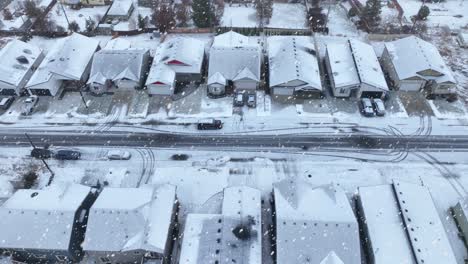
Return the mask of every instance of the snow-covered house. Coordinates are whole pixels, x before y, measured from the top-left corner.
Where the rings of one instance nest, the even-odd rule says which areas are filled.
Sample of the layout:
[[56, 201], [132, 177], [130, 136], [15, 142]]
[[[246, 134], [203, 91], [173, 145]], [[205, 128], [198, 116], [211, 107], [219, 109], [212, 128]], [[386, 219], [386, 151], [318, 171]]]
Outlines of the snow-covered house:
[[99, 48], [99, 41], [73, 32], [71, 36], [61, 39], [56, 42], [29, 81], [26, 87], [31, 94], [38, 95], [43, 95], [56, 96], [62, 87], [66, 89], [79, 89], [86, 85], [90, 70], [93, 55]]
[[186, 264], [226, 263], [251, 264], [262, 264], [261, 195], [259, 190], [244, 186], [227, 187], [223, 192], [222, 204], [220, 213], [212, 214], [189, 214], [186, 219], [180, 256], [178, 264]]
[[392, 185], [384, 185], [363, 187], [359, 187], [359, 197], [358, 201], [359, 215], [366, 238], [365, 243], [370, 261], [370, 264], [390, 264], [395, 263], [416, 264], [410, 242], [404, 227], [404, 223], [398, 203], [395, 196], [394, 190]]
[[108, 5], [112, 4], [112, 0], [80, 0], [81, 4], [85, 6], [101, 6]]
[[144, 49], [111, 50], [104, 49], [94, 53], [91, 69], [90, 76], [87, 83], [91, 92], [98, 94], [106, 92], [113, 92], [117, 90], [130, 90], [142, 88], [146, 70], [147, 72], [149, 57], [149, 51]]
[[106, 20], [123, 20], [125, 21], [129, 19], [132, 13], [135, 8], [134, 4], [132, 0], [114, 0], [106, 15]]
[[460, 32], [457, 37], [457, 40], [460, 46], [460, 47], [464, 48], [468, 48], [468, 32]]
[[378, 98], [383, 97], [388, 90], [389, 90], [380, 64], [372, 46], [366, 43], [357, 40], [351, 39], [344, 43], [335, 43], [327, 45], [327, 49], [326, 53], [325, 62], [333, 94], [337, 97], [369, 97]]
[[468, 197], [465, 197], [465, 198], [461, 200], [452, 208], [453, 214], [458, 226], [461, 233], [465, 239], [465, 243], [468, 243]]
[[118, 38], [114, 38], [107, 42], [103, 49], [110, 50], [124, 50], [132, 48], [131, 42], [126, 39], [122, 37], [116, 37]]
[[157, 260], [161, 263], [169, 263], [173, 240], [172, 238], [174, 226], [177, 220], [176, 215], [178, 205], [175, 187], [171, 185], [162, 185], [158, 186], [144, 186], [140, 188], [104, 188], [90, 210], [87, 228], [83, 249], [89, 257], [97, 263], [142, 263], [143, 259]]
[[389, 263], [419, 263], [431, 264], [442, 263], [453, 264], [457, 262], [443, 225], [430, 193], [426, 187], [416, 184], [393, 180], [393, 184], [387, 185], [364, 187], [359, 188], [358, 208], [362, 219], [364, 233], [366, 237], [368, 252], [372, 264]]
[[215, 96], [222, 95], [233, 90], [236, 92], [254, 92], [258, 87], [261, 80], [261, 66], [263, 57], [259, 44], [251, 44], [239, 34], [231, 31], [215, 37], [214, 42], [210, 50], [208, 78], [208, 93]]
[[0, 50], [0, 95], [18, 95], [22, 93], [28, 81], [32, 75], [44, 58], [43, 52], [38, 48], [30, 44], [17, 40], [13, 40], [5, 44], [7, 45]]
[[78, 263], [83, 256], [81, 246], [86, 228], [88, 211], [97, 196], [97, 192], [89, 187], [75, 184], [64, 184], [62, 185], [53, 185], [41, 190], [23, 189], [16, 191], [0, 208], [1, 229], [0, 236], [0, 251], [11, 254], [14, 260], [26, 263]]
[[300, 39], [293, 37], [287, 37], [279, 40], [270, 38], [268, 47], [269, 61], [269, 84], [272, 94], [278, 96], [288, 96], [311, 97], [317, 98], [321, 96], [322, 92], [322, 88], [317, 55], [315, 51], [313, 43], [309, 40]]
[[306, 263], [321, 263], [329, 257], [332, 251], [344, 264], [361, 264], [359, 226], [349, 201], [344, 191], [337, 186], [332, 184], [314, 188], [307, 183], [292, 181], [288, 179], [275, 184], [273, 189], [274, 215], [274, 224], [276, 228], [276, 262], [293, 264]]
[[157, 50], [146, 82], [146, 86], [149, 94], [158, 95], [172, 95], [174, 92], [176, 82], [197, 82], [201, 81], [205, 56], [205, 46], [204, 42], [193, 38], [177, 37], [168, 40], [160, 45]]
[[414, 36], [405, 38], [386, 43], [381, 59], [383, 68], [391, 79], [395, 88], [402, 91], [424, 91], [430, 94], [449, 94], [453, 93], [456, 86], [456, 82], [449, 67], [445, 63], [437, 48], [432, 44]]

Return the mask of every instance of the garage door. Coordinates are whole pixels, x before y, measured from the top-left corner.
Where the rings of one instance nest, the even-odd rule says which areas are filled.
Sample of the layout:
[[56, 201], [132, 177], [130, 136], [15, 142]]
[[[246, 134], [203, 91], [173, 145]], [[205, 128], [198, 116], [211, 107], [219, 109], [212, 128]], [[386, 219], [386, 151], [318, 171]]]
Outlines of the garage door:
[[16, 95], [16, 91], [13, 89], [1, 89], [0, 91], [0, 95], [10, 95], [8, 96]]
[[369, 91], [365, 91], [361, 93], [361, 98], [381, 98], [383, 94], [383, 92]]
[[400, 90], [407, 91], [419, 91], [421, 87], [422, 86], [420, 82], [405, 82], [401, 84]]
[[30, 91], [32, 95], [45, 96], [51, 96], [50, 90], [46, 89], [30, 89]]

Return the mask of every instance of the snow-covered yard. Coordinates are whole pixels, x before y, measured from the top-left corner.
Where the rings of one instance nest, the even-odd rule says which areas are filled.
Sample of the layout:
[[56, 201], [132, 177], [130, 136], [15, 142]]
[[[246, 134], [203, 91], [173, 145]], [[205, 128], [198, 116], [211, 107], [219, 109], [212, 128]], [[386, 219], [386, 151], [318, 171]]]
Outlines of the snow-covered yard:
[[223, 15], [221, 19], [220, 25], [226, 27], [245, 27], [249, 28], [258, 27], [259, 23], [257, 19], [256, 11], [252, 4], [226, 4]]
[[307, 23], [305, 6], [303, 4], [281, 3], [273, 3], [273, 13], [269, 23], [266, 27], [275, 28], [298, 29], [308, 29]]
[[101, 6], [87, 7], [83, 7], [79, 9], [73, 9], [69, 6], [58, 3], [57, 2], [51, 10], [48, 15], [51, 20], [55, 22], [57, 26], [62, 26], [66, 31], [68, 28], [68, 22], [75, 21], [79, 26], [79, 31], [86, 31], [86, 20], [91, 19], [95, 22], [95, 26], [97, 26], [99, 22], [104, 16], [108, 10], [109, 6]]
[[[468, 4], [466, 1], [456, 0], [448, 0], [438, 3], [425, 3], [430, 9], [430, 14], [426, 22], [431, 26], [448, 26], [452, 29], [459, 29], [468, 25]], [[406, 17], [407, 21], [411, 21], [411, 17], [417, 14], [422, 4], [421, 0], [400, 0], [399, 2], [402, 7], [404, 11], [404, 16]]]

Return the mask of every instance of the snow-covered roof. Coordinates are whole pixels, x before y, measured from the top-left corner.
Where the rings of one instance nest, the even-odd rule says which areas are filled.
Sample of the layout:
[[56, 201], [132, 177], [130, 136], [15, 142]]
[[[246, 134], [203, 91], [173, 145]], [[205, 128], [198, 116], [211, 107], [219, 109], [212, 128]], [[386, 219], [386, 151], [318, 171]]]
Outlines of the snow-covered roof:
[[83, 249], [90, 251], [111, 251], [122, 252], [134, 250], [146, 250], [151, 252], [164, 253], [166, 248], [165, 248], [171, 232], [172, 218], [176, 203], [176, 188], [171, 185], [162, 185], [160, 186], [144, 186], [140, 188], [104, 188], [96, 201], [90, 209], [85, 240], [83, 244]]
[[451, 264], [458, 263], [455, 257], [449, 240], [442, 222], [432, 199], [431, 195], [426, 187], [420, 185], [394, 180], [393, 185], [398, 202], [401, 209], [402, 217], [404, 220], [408, 235], [412, 245], [414, 254], [419, 263], [432, 264], [442, 263]]
[[169, 66], [177, 73], [201, 73], [201, 68], [203, 63], [205, 51], [205, 43], [197, 39], [184, 37], [176, 37], [168, 39], [157, 48], [153, 64], [163, 63]]
[[339, 87], [356, 86], [360, 84], [360, 83], [356, 67], [354, 61], [353, 55], [348, 44], [346, 43], [331, 43], [327, 45], [327, 54], [330, 66], [331, 73], [329, 73], [333, 75], [332, 81], [334, 82], [334, 87], [339, 88]]
[[[50, 70], [50, 65], [55, 59], [57, 57], [61, 47], [62, 47], [66, 38], [61, 38], [63, 39], [57, 39], [39, 66], [33, 74], [28, 82], [26, 86], [27, 87], [36, 86], [34, 85], [42, 84], [47, 82], [52, 78], [53, 74]], [[53, 78], [57, 78], [57, 75], [56, 77]]]
[[131, 0], [114, 0], [112, 4], [107, 13], [107, 15], [114, 16], [127, 16], [130, 11], [131, 10], [133, 5], [133, 1]]
[[[337, 255], [334, 251], [332, 251], [319, 263], [322, 264], [344, 264], [344, 263]], [[403, 264], [402, 262], [401, 264]]]
[[[270, 83], [270, 87], [279, 86], [292, 86], [298, 89], [304, 88], [322, 90], [321, 80], [320, 75], [318, 62], [313, 44], [309, 41], [292, 37], [280, 39], [279, 47], [274, 47], [273, 42], [269, 40], [269, 58], [270, 62], [269, 67], [270, 72], [269, 77]], [[295, 82], [294, 85], [290, 83]]]
[[186, 221], [180, 258], [179, 263], [184, 264], [195, 263], [199, 264], [206, 263], [225, 263], [227, 259], [229, 263], [250, 264], [262, 264], [262, 244], [261, 240], [262, 236], [261, 223], [261, 195], [259, 190], [243, 186], [238, 187], [230, 187], [225, 189], [221, 214], [189, 214]]
[[[220, 80], [219, 75], [228, 80], [250, 79], [256, 81], [260, 81], [261, 75], [260, 71], [261, 67], [261, 51], [259, 46], [241, 47], [217, 47], [213, 46], [210, 51], [209, 64], [208, 85], [213, 83], [209, 81]], [[219, 76], [216, 79], [210, 78], [216, 74]]]
[[159, 84], [174, 85], [176, 74], [174, 70], [165, 64], [163, 63], [158, 63], [160, 64], [153, 65], [151, 68], [146, 81], [146, 85], [155, 84]]
[[211, 46], [216, 47], [238, 47], [249, 46], [249, 39], [248, 37], [233, 31], [229, 31], [227, 32], [214, 37], [213, 45]]
[[344, 263], [351, 264], [361, 264], [360, 249], [359, 228], [353, 211], [346, 195], [342, 189], [332, 184], [315, 188], [304, 182], [297, 182], [287, 179], [274, 185], [274, 194], [276, 222], [277, 263], [320, 263], [331, 251], [335, 252]]
[[13, 40], [5, 44], [7, 45], [0, 50], [0, 81], [15, 87], [18, 87], [32, 67], [37, 61], [43, 59], [43, 54], [41, 50], [35, 46], [18, 40]]
[[149, 56], [149, 51], [142, 49], [131, 49], [129, 50], [101, 50], [95, 53], [91, 67], [90, 78], [87, 84], [94, 82], [104, 84], [105, 80], [110, 80], [115, 81], [123, 79], [133, 80], [134, 81], [139, 82], [142, 76], [143, 65], [142, 64], [148, 60], [144, 58]]
[[372, 46], [369, 44], [353, 39], [349, 40], [349, 44], [352, 51], [357, 70], [357, 72], [361, 82], [372, 86], [376, 88], [382, 90], [387, 91], [389, 90], [382, 70], [378, 59]]
[[24, 189], [16, 191], [11, 198], [6, 201], [0, 208], [1, 230], [0, 234], [0, 248], [12, 248], [64, 250], [68, 250], [76, 212], [83, 202], [91, 192], [91, 188], [82, 185], [72, 184], [59, 184], [40, 190]]
[[[446, 82], [456, 83], [451, 71], [446, 64], [436, 47], [430, 43], [414, 36], [410, 36], [405, 38], [386, 43], [385, 46], [391, 57], [393, 66], [400, 80], [409, 79], [409, 78], [418, 77], [429, 80], [434, 80], [439, 83]], [[443, 75], [442, 77], [422, 75], [425, 71], [434, 71]]]
[[410, 242], [408, 240], [407, 234], [396, 197], [392, 185], [378, 185], [380, 186], [359, 187], [359, 197], [361, 208], [361, 213], [366, 227], [368, 239], [372, 252], [371, 254], [375, 264], [391, 264], [395, 263], [416, 264], [413, 254]]
[[107, 42], [104, 48], [102, 49], [111, 50], [123, 50], [130, 49], [131, 47], [131, 42], [121, 37], [117, 37]]
[[50, 72], [54, 74], [59, 75], [61, 79], [80, 80], [87, 67], [91, 60], [94, 53], [99, 48], [99, 40], [86, 37], [77, 33], [73, 33], [72, 35], [64, 39], [63, 45], [54, 47], [59, 49], [54, 53], [55, 57], [50, 59], [47, 66]]

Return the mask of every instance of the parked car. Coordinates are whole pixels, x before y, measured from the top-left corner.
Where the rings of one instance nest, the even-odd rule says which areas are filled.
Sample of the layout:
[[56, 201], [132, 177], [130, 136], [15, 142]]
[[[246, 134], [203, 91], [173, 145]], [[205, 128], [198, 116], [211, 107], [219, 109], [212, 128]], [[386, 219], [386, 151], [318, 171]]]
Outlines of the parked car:
[[107, 152], [107, 158], [110, 160], [128, 160], [131, 158], [131, 154], [129, 151], [117, 150], [111, 150]]
[[29, 96], [24, 102], [21, 113], [23, 114], [21, 115], [28, 115], [32, 113], [34, 109], [34, 108], [37, 104], [39, 99], [38, 96], [34, 95], [30, 96]]
[[236, 95], [235, 93], [234, 100], [234, 106], [241, 107], [244, 105], [244, 97], [242, 93], [237, 93]]
[[256, 106], [256, 95], [252, 94], [249, 94], [247, 100], [247, 106], [253, 108], [257, 107]]
[[49, 159], [52, 155], [52, 151], [48, 149], [42, 148], [34, 148], [31, 152], [31, 157], [39, 159]]
[[200, 122], [199, 122], [197, 126], [198, 130], [213, 130], [222, 129], [223, 125], [222, 121], [220, 120], [213, 119], [212, 121]]
[[360, 110], [361, 114], [367, 117], [371, 117], [375, 115], [373, 107], [371, 100], [372, 99], [366, 98], [361, 98], [359, 106], [360, 106]]
[[384, 116], [386, 112], [384, 103], [383, 102], [381, 99], [373, 99], [372, 101], [373, 107], [377, 116]]
[[76, 160], [80, 159], [81, 155], [82, 154], [78, 151], [74, 150], [67, 150], [63, 149], [65, 150], [59, 150], [56, 152], [54, 157], [57, 159], [62, 160]]
[[11, 105], [15, 99], [13, 96], [8, 96], [10, 97], [2, 98], [0, 101], [0, 109], [7, 110]]

